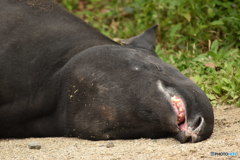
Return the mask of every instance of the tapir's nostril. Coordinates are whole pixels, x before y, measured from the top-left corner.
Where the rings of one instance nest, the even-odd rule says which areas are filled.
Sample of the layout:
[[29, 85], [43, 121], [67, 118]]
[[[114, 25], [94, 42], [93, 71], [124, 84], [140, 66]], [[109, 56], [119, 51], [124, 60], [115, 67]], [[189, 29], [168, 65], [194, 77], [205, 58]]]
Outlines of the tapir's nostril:
[[203, 117], [201, 116], [197, 118], [194, 120], [194, 121], [192, 129], [192, 142], [196, 142], [197, 141], [197, 137], [198, 137], [200, 132], [204, 130], [205, 121]]
[[201, 128], [202, 127], [204, 122], [204, 118], [201, 116], [197, 117], [193, 122], [192, 129], [195, 130], [198, 128]]

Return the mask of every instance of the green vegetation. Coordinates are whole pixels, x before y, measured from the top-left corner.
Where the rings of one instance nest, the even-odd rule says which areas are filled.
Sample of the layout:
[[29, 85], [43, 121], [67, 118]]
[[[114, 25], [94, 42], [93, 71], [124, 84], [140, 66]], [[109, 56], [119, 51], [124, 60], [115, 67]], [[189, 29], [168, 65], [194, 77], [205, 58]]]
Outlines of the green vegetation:
[[177, 67], [180, 71], [198, 84], [207, 94], [214, 105], [221, 103], [240, 105], [240, 14], [240, 0], [150, 0], [67, 0], [62, 0], [62, 4], [70, 11], [77, 15], [92, 25], [106, 35], [112, 38], [127, 38], [138, 34], [155, 24], [159, 24], [158, 31], [158, 43], [156, 51], [161, 58]]

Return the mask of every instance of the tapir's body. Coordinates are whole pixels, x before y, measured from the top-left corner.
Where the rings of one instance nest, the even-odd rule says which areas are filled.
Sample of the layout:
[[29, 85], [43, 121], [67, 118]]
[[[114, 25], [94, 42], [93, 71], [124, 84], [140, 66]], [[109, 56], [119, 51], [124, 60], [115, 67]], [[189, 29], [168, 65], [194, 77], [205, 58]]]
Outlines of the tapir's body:
[[[159, 59], [154, 54], [155, 26], [141, 35], [130, 39], [124, 47], [111, 40], [49, 0], [0, 0], [0, 138], [20, 137], [74, 136], [82, 138], [98, 140], [103, 139], [115, 139], [138, 138], [142, 137], [153, 138], [172, 136], [183, 142], [191, 141], [196, 142], [206, 139], [211, 135], [213, 128], [213, 115], [211, 106], [205, 94], [192, 82], [184, 76], [177, 70]], [[181, 106], [184, 111], [180, 112], [176, 106]]]

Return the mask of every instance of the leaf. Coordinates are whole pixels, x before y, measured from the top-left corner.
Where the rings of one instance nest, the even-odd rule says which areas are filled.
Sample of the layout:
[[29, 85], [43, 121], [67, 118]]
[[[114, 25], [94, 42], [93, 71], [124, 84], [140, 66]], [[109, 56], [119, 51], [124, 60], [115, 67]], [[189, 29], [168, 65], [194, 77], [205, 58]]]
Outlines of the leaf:
[[218, 86], [214, 86], [213, 89], [214, 92], [220, 95], [221, 93], [221, 92]]
[[220, 20], [218, 20], [211, 22], [210, 25], [215, 26], [220, 26], [224, 25], [224, 22]]
[[211, 51], [216, 52], [218, 51], [219, 46], [219, 42], [216, 40], [214, 40], [211, 46]]
[[191, 20], [191, 14], [189, 13], [183, 13], [181, 14], [189, 23]]
[[226, 91], [231, 91], [231, 88], [225, 87], [227, 86], [222, 86], [222, 89]]
[[213, 9], [212, 8], [208, 8], [207, 13], [208, 11], [208, 15], [211, 17], [214, 17], [215, 15], [215, 13]]
[[210, 100], [215, 100], [216, 98], [217, 97], [213, 94], [209, 94], [207, 95]]
[[177, 32], [180, 30], [181, 30], [182, 26], [181, 24], [175, 24], [177, 25], [173, 25], [170, 30], [170, 36], [169, 34], [170, 37], [175, 39], [176, 37]]
[[194, 81], [194, 82], [199, 83], [201, 82], [201, 77], [198, 75], [196, 75], [193, 77]]
[[207, 58], [207, 55], [205, 54], [200, 54], [194, 58], [193, 61], [200, 62], [205, 62]]
[[223, 77], [222, 76], [221, 80], [228, 84], [232, 83], [231, 82], [230, 80]]

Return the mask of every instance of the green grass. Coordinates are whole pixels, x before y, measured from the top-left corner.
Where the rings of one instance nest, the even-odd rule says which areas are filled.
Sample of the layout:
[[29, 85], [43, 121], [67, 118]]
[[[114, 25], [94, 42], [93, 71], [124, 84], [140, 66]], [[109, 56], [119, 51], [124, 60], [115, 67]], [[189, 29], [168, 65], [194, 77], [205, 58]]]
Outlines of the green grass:
[[69, 10], [100, 30], [104, 34], [112, 38], [127, 38], [138, 34], [142, 32], [153, 25], [158, 24], [158, 44], [156, 50], [159, 56], [167, 62], [177, 67], [180, 71], [198, 84], [207, 94], [213, 104], [232, 104], [240, 106], [240, 15], [240, 0], [158, 0], [103, 0], [62, 0], [62, 4]]
[[174, 65], [184, 74], [198, 84], [206, 93], [214, 106], [218, 104], [234, 104], [240, 106], [240, 49], [232, 49], [228, 50], [224, 49], [219, 49], [215, 50], [214, 48], [209, 51], [205, 53], [199, 52], [195, 53], [183, 51], [179, 51], [174, 53], [169, 53], [157, 47], [157, 52], [162, 59], [169, 63]]

